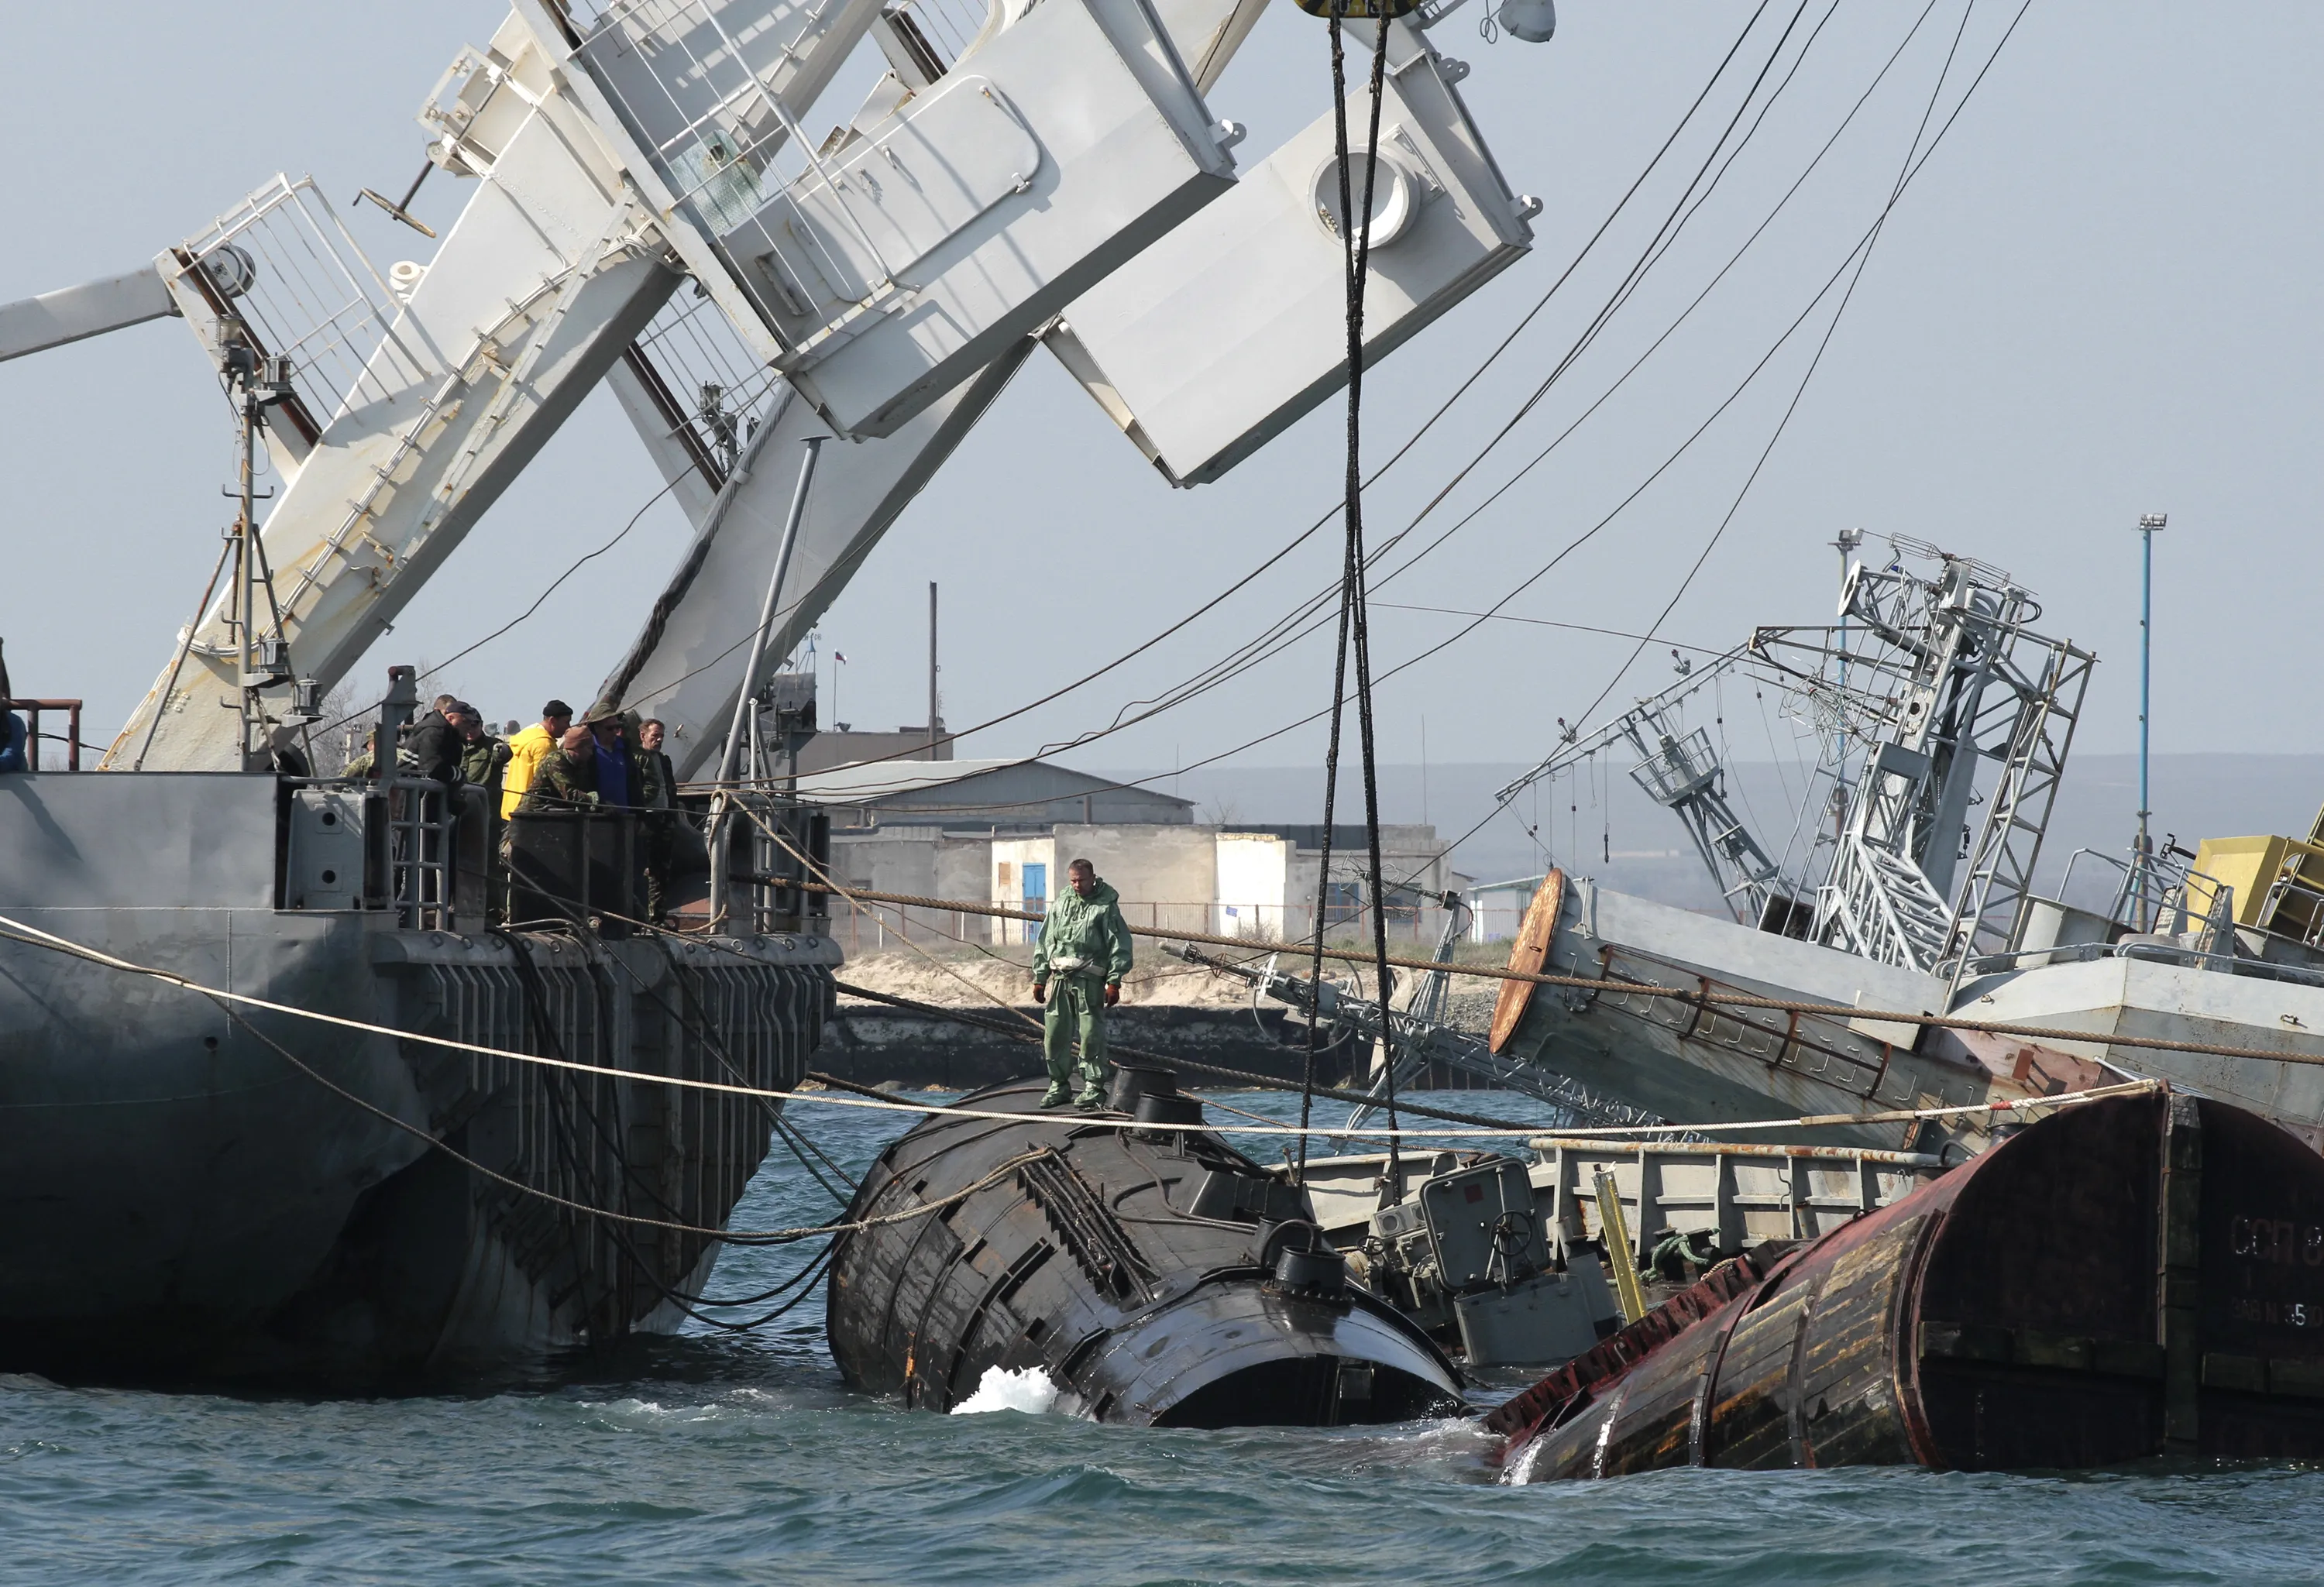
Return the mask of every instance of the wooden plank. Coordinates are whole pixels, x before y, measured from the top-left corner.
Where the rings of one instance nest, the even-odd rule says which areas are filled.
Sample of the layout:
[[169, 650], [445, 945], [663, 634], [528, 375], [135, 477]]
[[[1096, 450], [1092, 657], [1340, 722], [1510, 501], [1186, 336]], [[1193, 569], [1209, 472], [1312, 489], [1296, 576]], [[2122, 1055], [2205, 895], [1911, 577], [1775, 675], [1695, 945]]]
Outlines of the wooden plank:
[[[1526, 974], [1544, 973], [1565, 889], [1565, 877], [1562, 870], [1552, 869], [1536, 891], [1511, 950], [1507, 968]], [[1504, 1051], [1522, 1021], [1536, 988], [1531, 982], [1508, 981], [1502, 982], [1489, 1035], [1489, 1050], [1497, 1056]]]

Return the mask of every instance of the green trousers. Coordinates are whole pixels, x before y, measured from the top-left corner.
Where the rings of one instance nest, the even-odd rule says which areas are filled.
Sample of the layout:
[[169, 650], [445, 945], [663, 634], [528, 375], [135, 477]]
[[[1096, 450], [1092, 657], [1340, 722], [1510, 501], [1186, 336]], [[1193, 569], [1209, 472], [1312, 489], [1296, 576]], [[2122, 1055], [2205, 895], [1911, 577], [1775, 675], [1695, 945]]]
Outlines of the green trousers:
[[1056, 1085], [1071, 1087], [1074, 1081], [1074, 1043], [1078, 1036], [1082, 1089], [1102, 1093], [1108, 1083], [1102, 973], [1075, 972], [1058, 974], [1049, 984], [1044, 1020], [1044, 1053], [1050, 1081]]

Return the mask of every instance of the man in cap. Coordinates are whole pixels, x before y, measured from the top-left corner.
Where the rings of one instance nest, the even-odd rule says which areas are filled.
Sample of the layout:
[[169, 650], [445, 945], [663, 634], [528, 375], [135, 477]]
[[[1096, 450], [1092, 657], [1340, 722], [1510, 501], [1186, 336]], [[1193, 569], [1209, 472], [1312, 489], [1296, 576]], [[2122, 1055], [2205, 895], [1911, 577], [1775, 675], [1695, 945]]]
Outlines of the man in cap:
[[1073, 1044], [1079, 1038], [1081, 1089], [1074, 1104], [1085, 1110], [1102, 1106], [1107, 1077], [1105, 1010], [1118, 1003], [1122, 980], [1133, 964], [1130, 937], [1120, 909], [1118, 891], [1097, 877], [1090, 860], [1075, 858], [1067, 869], [1071, 890], [1053, 902], [1045, 917], [1032, 966], [1035, 1001], [1045, 1005], [1044, 1050], [1050, 1083], [1040, 1106], [1052, 1109], [1065, 1103], [1074, 1076]]
[[440, 783], [456, 784], [460, 780], [461, 735], [451, 721], [460, 702], [448, 694], [438, 696], [431, 703], [431, 710], [407, 728], [401, 748], [409, 752], [417, 775]]
[[678, 781], [670, 757], [662, 751], [666, 726], [658, 719], [646, 719], [639, 724], [636, 746], [632, 755], [637, 804], [647, 812], [641, 824], [646, 884], [646, 918], [657, 924], [662, 919], [669, 869], [675, 851], [678, 817], [677, 798]]
[[596, 788], [601, 802], [608, 806], [630, 806], [635, 802], [632, 769], [621, 706], [612, 700], [601, 700], [593, 707], [586, 723], [595, 738], [596, 762]]
[[490, 801], [496, 807], [503, 792], [503, 771], [512, 756], [507, 743], [489, 732], [475, 707], [465, 702], [456, 702], [450, 719], [462, 742], [458, 769], [463, 781], [485, 789]]
[[568, 809], [595, 807], [601, 800], [596, 785], [596, 744], [589, 728], [571, 725], [561, 736], [557, 752], [544, 758], [535, 769], [518, 807], [526, 811]]
[[572, 725], [572, 708], [562, 700], [552, 698], [543, 706], [540, 722], [517, 734], [509, 743], [510, 757], [503, 772], [501, 810], [503, 818], [513, 815], [520, 806], [540, 765], [552, 755]]

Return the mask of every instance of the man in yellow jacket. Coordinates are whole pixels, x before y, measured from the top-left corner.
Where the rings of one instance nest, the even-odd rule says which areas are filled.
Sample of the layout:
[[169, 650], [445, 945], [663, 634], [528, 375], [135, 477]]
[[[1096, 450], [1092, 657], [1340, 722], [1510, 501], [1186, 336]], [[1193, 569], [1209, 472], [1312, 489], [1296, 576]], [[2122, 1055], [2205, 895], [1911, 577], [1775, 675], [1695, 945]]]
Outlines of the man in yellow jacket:
[[503, 820], [514, 815], [540, 765], [557, 747], [572, 724], [573, 709], [562, 700], [551, 699], [544, 706], [540, 722], [520, 732], [508, 741], [509, 759], [503, 774], [500, 811]]

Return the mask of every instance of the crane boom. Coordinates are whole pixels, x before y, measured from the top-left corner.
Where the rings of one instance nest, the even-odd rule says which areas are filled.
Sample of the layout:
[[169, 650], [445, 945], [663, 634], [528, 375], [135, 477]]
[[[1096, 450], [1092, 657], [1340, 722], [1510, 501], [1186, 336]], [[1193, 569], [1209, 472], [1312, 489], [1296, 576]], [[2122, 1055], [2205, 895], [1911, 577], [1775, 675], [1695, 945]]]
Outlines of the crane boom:
[[178, 313], [178, 309], [157, 269], [151, 265], [0, 306], [0, 362]]

